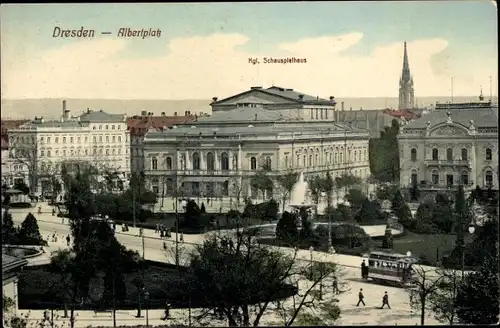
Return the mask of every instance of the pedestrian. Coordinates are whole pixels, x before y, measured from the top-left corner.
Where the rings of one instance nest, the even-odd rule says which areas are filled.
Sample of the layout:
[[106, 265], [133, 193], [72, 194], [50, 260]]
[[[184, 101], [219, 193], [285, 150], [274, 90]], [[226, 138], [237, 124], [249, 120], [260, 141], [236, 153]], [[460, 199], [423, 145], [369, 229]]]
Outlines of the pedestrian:
[[167, 249], [167, 247], [166, 242], [163, 242], [163, 248], [165, 252]]
[[160, 225], [158, 221], [156, 224], [155, 234], [156, 233], [160, 232]]
[[364, 280], [366, 277], [366, 265], [365, 260], [363, 260], [361, 266], [361, 275]]
[[45, 310], [44, 313], [44, 321], [49, 321], [50, 319], [49, 314], [49, 310]]
[[363, 306], [367, 306], [366, 305], [364, 301], [363, 289], [360, 289], [358, 296], [358, 302], [356, 306], [358, 307], [361, 302]]
[[210, 206], [210, 198], [207, 197], [207, 206]]
[[390, 310], [391, 308], [389, 304], [389, 301], [387, 291], [385, 291], [384, 294], [382, 301], [382, 304], [381, 309], [383, 309], [386, 304]]
[[67, 246], [70, 246], [70, 237], [71, 236], [67, 235], [66, 239], [67, 243]]
[[183, 244], [184, 240], [184, 237], [182, 232], [180, 235], [180, 240]]
[[336, 295], [339, 295], [340, 293], [340, 292], [338, 288], [338, 282], [337, 277], [333, 277], [333, 281], [332, 285], [333, 289], [333, 293]]
[[52, 216], [55, 216], [56, 212], [55, 208], [53, 208], [52, 211]]
[[142, 238], [143, 234], [143, 230], [142, 226], [139, 230], [139, 234]]
[[166, 320], [169, 319], [170, 315], [169, 317], [170, 304], [167, 302], [165, 306], [165, 310], [164, 317], [163, 316], [162, 320]]

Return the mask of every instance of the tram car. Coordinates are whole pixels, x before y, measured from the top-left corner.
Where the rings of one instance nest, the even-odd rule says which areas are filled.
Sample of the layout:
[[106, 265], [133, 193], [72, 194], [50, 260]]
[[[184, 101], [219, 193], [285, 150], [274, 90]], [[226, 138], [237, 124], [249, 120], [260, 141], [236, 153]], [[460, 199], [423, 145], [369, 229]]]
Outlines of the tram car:
[[365, 258], [368, 259], [368, 276], [367, 278], [375, 282], [388, 283], [406, 287], [410, 287], [414, 285], [414, 281], [412, 265], [418, 263], [418, 259], [407, 255], [378, 251], [374, 251], [364, 255]]

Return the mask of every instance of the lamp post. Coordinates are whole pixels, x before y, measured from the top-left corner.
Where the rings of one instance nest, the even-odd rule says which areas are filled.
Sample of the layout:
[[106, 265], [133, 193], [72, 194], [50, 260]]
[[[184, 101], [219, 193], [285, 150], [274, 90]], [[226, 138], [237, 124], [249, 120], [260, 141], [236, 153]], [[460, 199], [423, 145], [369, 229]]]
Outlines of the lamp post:
[[310, 257], [310, 277], [312, 281], [313, 270], [312, 265], [313, 267], [313, 255], [314, 247], [312, 246], [309, 247]]
[[144, 293], [144, 294], [146, 302], [146, 327], [150, 326], [149, 325], [149, 319], [148, 315], [149, 305], [149, 293], [146, 289]]
[[[462, 256], [461, 263], [462, 275], [462, 279], [464, 279], [465, 261], [465, 240], [462, 246]], [[473, 235], [475, 231], [475, 227], [472, 225], [471, 224], [468, 228], [468, 230], [469, 234]]]

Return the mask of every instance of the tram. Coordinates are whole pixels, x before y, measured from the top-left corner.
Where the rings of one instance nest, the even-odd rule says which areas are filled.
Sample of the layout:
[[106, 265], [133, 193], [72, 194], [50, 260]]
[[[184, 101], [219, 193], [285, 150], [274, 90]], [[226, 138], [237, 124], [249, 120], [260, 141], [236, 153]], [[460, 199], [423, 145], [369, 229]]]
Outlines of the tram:
[[364, 257], [368, 259], [368, 278], [376, 282], [392, 283], [393, 284], [405, 286], [412, 286], [414, 281], [412, 265], [418, 263], [418, 259], [407, 255], [378, 251], [374, 251], [364, 255]]

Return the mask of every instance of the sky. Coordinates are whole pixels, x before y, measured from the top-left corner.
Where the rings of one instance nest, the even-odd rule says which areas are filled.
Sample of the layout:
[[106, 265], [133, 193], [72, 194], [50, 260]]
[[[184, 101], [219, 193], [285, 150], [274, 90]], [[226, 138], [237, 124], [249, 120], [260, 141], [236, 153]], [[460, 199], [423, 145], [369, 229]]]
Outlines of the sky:
[[[497, 11], [492, 1], [475, 1], [321, 2], [214, 3], [96, 4], [9, 4], [1, 6], [1, 97], [12, 99], [58, 98], [161, 99], [208, 99], [216, 96], [220, 99], [247, 90], [252, 86], [279, 86], [322, 97], [397, 97], [403, 58], [403, 42], [407, 41], [410, 69], [413, 76], [416, 97], [450, 96], [453, 77], [453, 95], [458, 96], [476, 96], [482, 86], [485, 95], [489, 93], [491, 76], [494, 97], [498, 78]], [[162, 30], [160, 37], [126, 38], [117, 36], [121, 28]], [[94, 38], [62, 38], [53, 36], [56, 27], [65, 30], [95, 30]], [[288, 58], [305, 59], [306, 63], [263, 63], [266, 58]], [[259, 64], [251, 64], [248, 59], [257, 59]], [[100, 32], [112, 32], [104, 36]]]

